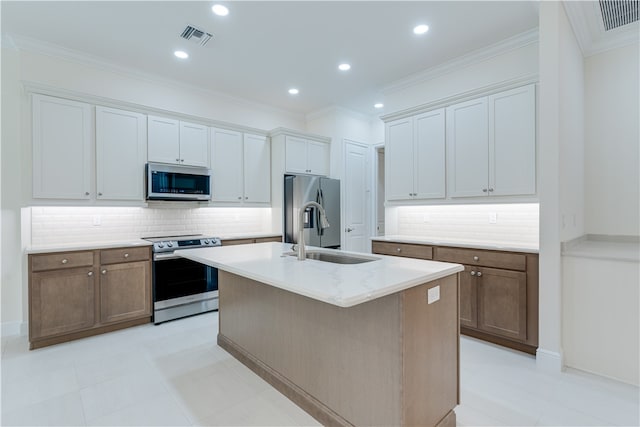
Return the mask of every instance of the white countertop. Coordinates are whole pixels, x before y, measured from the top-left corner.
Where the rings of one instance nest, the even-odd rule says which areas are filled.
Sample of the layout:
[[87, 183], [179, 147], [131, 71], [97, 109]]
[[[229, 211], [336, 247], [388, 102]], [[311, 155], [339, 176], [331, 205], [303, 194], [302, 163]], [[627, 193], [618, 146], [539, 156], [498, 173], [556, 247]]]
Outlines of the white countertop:
[[[291, 244], [275, 243], [258, 243], [258, 244], [177, 250], [175, 254], [238, 275], [307, 297], [341, 307], [349, 307], [410, 288], [414, 286], [450, 275], [463, 270], [463, 265], [407, 258], [366, 254], [355, 254], [379, 259], [371, 262], [347, 265], [312, 260], [298, 261], [295, 256], [285, 256], [281, 254], [291, 251]], [[348, 252], [308, 247], [308, 251], [317, 251], [351, 254]]]
[[44, 245], [32, 246], [25, 249], [25, 254], [33, 254], [55, 252], [61, 252], [87, 250], [105, 249], [126, 247], [151, 246], [153, 243], [140, 239], [134, 239], [136, 240], [114, 241], [90, 242], [81, 242], [53, 245]]
[[495, 250], [515, 252], [539, 253], [539, 246], [537, 243], [525, 242], [511, 242], [484, 240], [440, 238], [419, 237], [399, 235], [387, 235], [383, 236], [372, 237], [371, 240], [375, 241], [430, 245], [441, 246]]
[[640, 262], [640, 243], [636, 237], [620, 236], [585, 235], [574, 240], [562, 244], [562, 256], [571, 257], [588, 258], [592, 259]]

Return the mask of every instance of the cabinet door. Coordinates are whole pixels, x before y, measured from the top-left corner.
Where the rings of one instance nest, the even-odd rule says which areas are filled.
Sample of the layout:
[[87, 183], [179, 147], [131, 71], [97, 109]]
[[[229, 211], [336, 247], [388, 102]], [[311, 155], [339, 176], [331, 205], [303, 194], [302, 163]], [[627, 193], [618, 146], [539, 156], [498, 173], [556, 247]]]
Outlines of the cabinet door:
[[385, 192], [387, 200], [407, 200], [413, 198], [414, 168], [413, 122], [411, 118], [406, 118], [387, 123], [386, 129], [385, 160]]
[[186, 165], [204, 167], [209, 167], [209, 150], [208, 127], [201, 125], [184, 122], [180, 122], [180, 163]]
[[535, 88], [533, 84], [524, 87], [489, 96], [489, 185], [490, 195], [525, 195], [536, 194], [536, 139]]
[[308, 147], [307, 140], [292, 136], [285, 136], [285, 166], [286, 172], [293, 173], [309, 173], [309, 170], [307, 162], [307, 151]]
[[179, 126], [179, 121], [177, 120], [153, 116], [148, 116], [148, 161], [153, 162], [176, 164], [180, 163]]
[[31, 279], [29, 296], [30, 302], [30, 340], [58, 335], [92, 328], [95, 322], [95, 273], [92, 267], [81, 267], [78, 268], [31, 273]]
[[103, 324], [135, 319], [151, 315], [151, 270], [149, 261], [135, 262], [109, 265], [100, 267], [100, 320]]
[[96, 146], [97, 198], [111, 200], [144, 200], [144, 167], [146, 159], [146, 116], [142, 114], [98, 106], [96, 110]]
[[33, 198], [69, 199], [89, 199], [91, 194], [92, 156], [92, 107], [88, 104], [40, 95], [33, 95], [32, 103], [33, 123]]
[[447, 154], [448, 180], [447, 187], [449, 195], [453, 197], [488, 196], [488, 124], [487, 97], [470, 101], [448, 107], [446, 112], [447, 128]]
[[527, 337], [526, 331], [527, 325], [527, 297], [526, 288], [527, 284], [526, 273], [498, 269], [484, 268], [477, 268], [478, 298], [478, 328], [489, 333], [521, 341], [525, 341]]
[[308, 172], [315, 175], [328, 176], [330, 172], [329, 169], [330, 145], [326, 143], [314, 141], [308, 141], [307, 156], [307, 160]]
[[243, 160], [242, 133], [229, 130], [211, 128], [212, 154], [211, 164], [212, 166], [212, 201], [241, 203], [243, 198]]
[[445, 109], [440, 109], [419, 115], [414, 118], [414, 187], [415, 199], [445, 198]]
[[270, 191], [271, 191], [271, 165], [270, 143], [267, 137], [257, 135], [245, 134], [243, 139], [244, 151], [244, 201], [251, 203], [264, 203], [269, 204], [271, 201]]
[[459, 292], [460, 296], [460, 325], [473, 328], [477, 328], [478, 324], [477, 315], [477, 291], [475, 274], [477, 269], [471, 266], [465, 266], [465, 270], [459, 274], [459, 282], [460, 288]]

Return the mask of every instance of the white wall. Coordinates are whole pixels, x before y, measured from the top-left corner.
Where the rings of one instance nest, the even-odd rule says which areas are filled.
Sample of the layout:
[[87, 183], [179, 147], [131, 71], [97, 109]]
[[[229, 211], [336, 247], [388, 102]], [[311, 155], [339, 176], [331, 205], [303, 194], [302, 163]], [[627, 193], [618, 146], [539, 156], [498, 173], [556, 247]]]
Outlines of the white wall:
[[21, 208], [26, 207], [32, 190], [22, 182], [29, 183], [31, 174], [31, 143], [29, 139], [30, 117], [28, 98], [23, 90], [22, 82], [39, 85], [73, 93], [134, 104], [140, 108], [146, 107], [266, 130], [281, 127], [305, 130], [305, 121], [303, 116], [219, 94], [209, 92], [177, 82], [169, 82], [102, 64], [86, 63], [73, 59], [66, 59], [32, 51], [15, 51], [3, 44], [2, 53], [2, 186], [2, 325], [5, 332], [17, 333], [20, 325], [27, 317], [27, 287], [26, 264], [22, 249], [30, 243], [20, 235], [22, 229], [29, 230], [29, 224], [23, 224], [21, 217]]
[[640, 78], [640, 67], [639, 60], [640, 44], [630, 45], [585, 58], [585, 180], [586, 194], [585, 198], [586, 232], [590, 234], [625, 235], [640, 235], [640, 150], [640, 112], [639, 108]]

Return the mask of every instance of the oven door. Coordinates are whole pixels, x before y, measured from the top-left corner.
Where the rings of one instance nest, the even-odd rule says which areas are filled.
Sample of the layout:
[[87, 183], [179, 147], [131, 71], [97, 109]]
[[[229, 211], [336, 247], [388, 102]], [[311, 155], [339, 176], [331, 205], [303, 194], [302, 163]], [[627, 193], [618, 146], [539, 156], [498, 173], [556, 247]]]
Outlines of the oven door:
[[217, 294], [218, 286], [218, 272], [216, 268], [210, 267], [197, 262], [176, 256], [154, 261], [154, 270], [153, 274], [154, 282], [154, 303], [172, 300], [179, 298], [213, 292]]

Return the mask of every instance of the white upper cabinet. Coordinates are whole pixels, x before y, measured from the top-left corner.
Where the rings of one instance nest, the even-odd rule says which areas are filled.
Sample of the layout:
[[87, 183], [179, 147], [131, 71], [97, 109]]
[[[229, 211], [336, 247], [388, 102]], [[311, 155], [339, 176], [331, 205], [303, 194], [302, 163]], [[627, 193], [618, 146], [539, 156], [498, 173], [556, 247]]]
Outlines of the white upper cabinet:
[[446, 112], [447, 124], [448, 189], [449, 197], [459, 197], [482, 196], [488, 194], [488, 157], [489, 153], [488, 142], [488, 118], [487, 97], [449, 106]]
[[245, 134], [235, 131], [223, 129], [211, 128], [211, 138], [212, 148], [211, 152], [212, 176], [212, 202], [219, 202], [239, 204], [270, 204], [271, 200], [270, 195], [270, 147], [269, 140], [264, 136]]
[[296, 173], [320, 175], [325, 176], [329, 174], [329, 164], [330, 146], [326, 143], [303, 138], [295, 136], [287, 135], [285, 138], [285, 168], [287, 173]]
[[185, 165], [205, 167], [209, 167], [209, 158], [208, 127], [201, 125], [184, 122], [180, 121], [180, 163]]
[[205, 167], [209, 167], [208, 130], [206, 126], [184, 122], [168, 118], [153, 116], [148, 116], [148, 161], [163, 163]]
[[535, 88], [533, 84], [452, 106], [447, 109], [448, 189], [450, 197], [497, 196], [511, 196], [532, 195], [536, 193], [536, 139]]
[[97, 106], [96, 111], [96, 175], [97, 199], [104, 200], [131, 200], [142, 201], [144, 197], [144, 170], [146, 159], [147, 119], [146, 115], [122, 110]]
[[252, 203], [262, 203], [269, 204], [271, 201], [271, 149], [269, 139], [265, 136], [248, 134], [244, 134], [244, 192], [245, 202]]
[[91, 199], [92, 153], [93, 140], [92, 135], [92, 106], [84, 103], [41, 95], [32, 95], [33, 129], [33, 198], [70, 199]]
[[433, 111], [391, 122], [386, 125], [386, 135], [385, 158], [387, 171], [386, 175], [386, 188], [387, 200], [405, 200], [445, 198], [445, 113], [443, 109]]
[[513, 195], [530, 195], [536, 193], [536, 130], [535, 107], [535, 89], [533, 85], [523, 87], [489, 96], [489, 189], [494, 196]]

